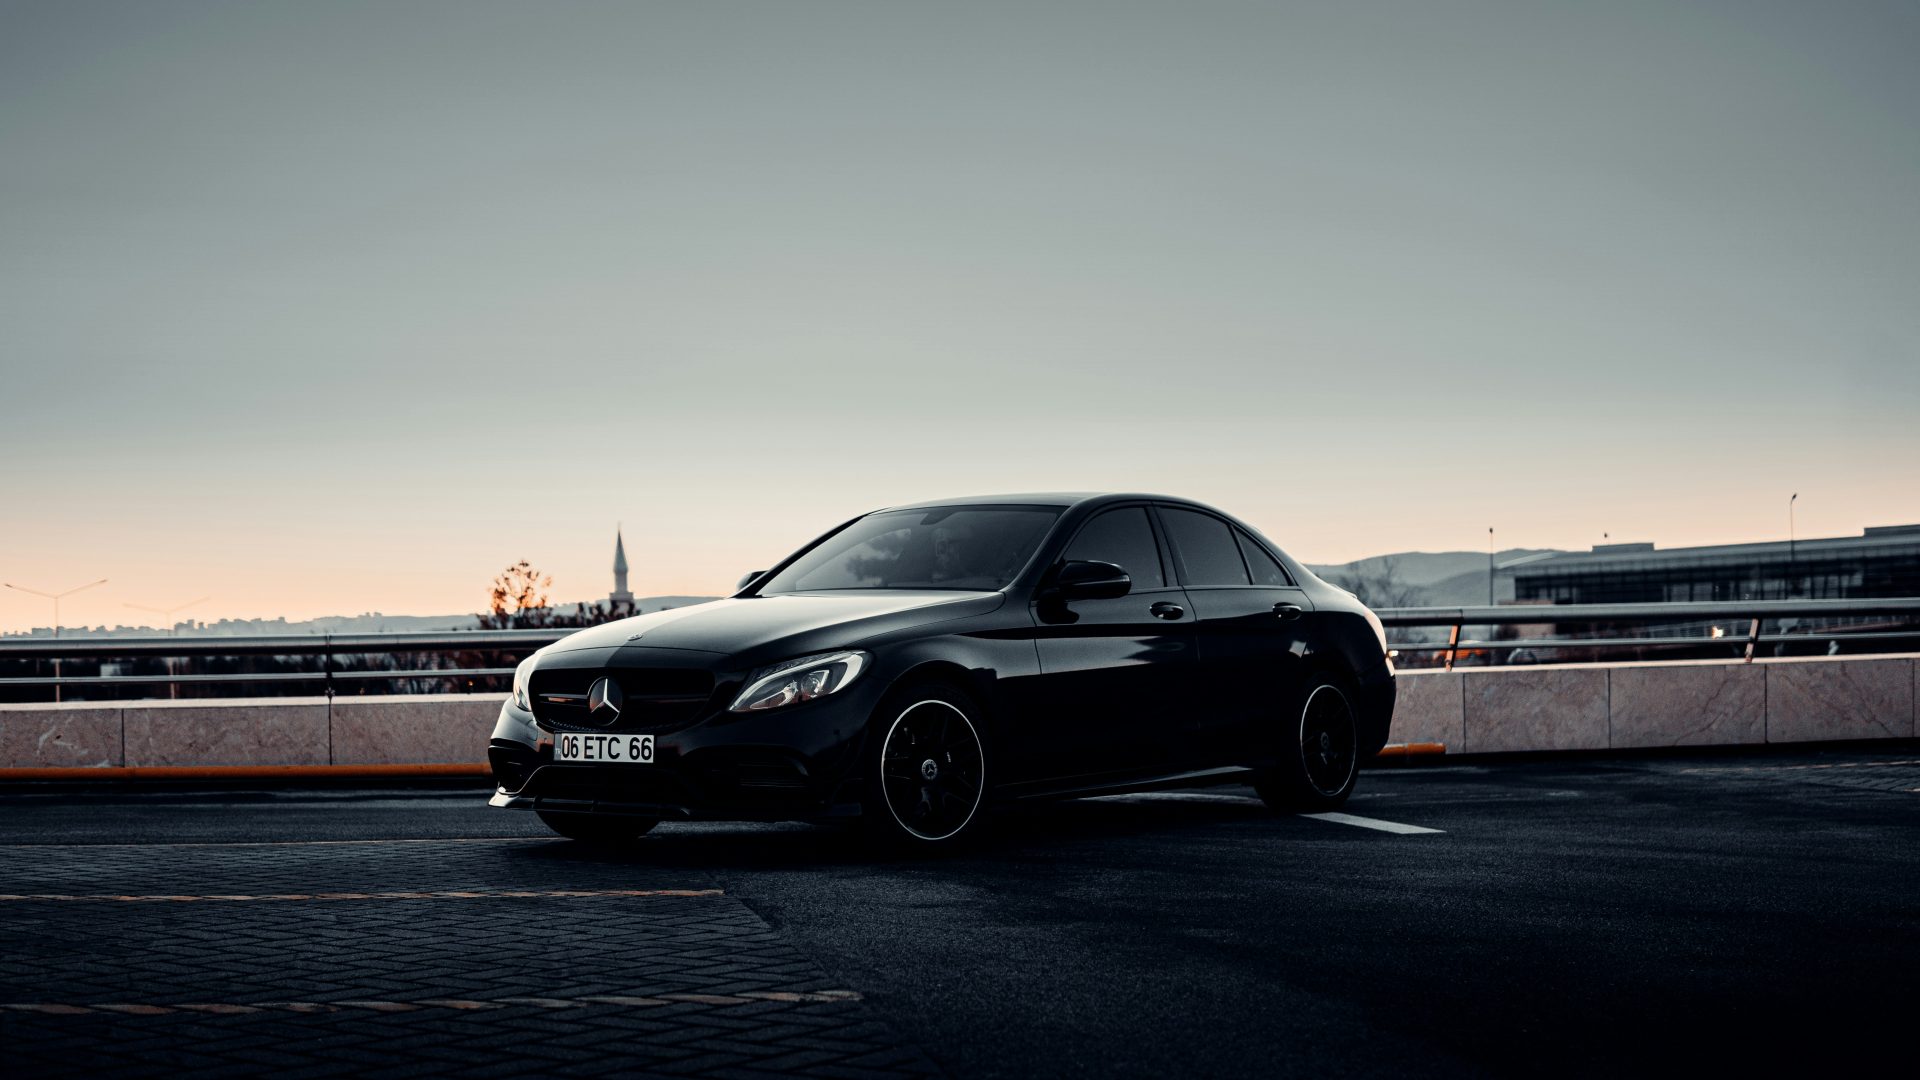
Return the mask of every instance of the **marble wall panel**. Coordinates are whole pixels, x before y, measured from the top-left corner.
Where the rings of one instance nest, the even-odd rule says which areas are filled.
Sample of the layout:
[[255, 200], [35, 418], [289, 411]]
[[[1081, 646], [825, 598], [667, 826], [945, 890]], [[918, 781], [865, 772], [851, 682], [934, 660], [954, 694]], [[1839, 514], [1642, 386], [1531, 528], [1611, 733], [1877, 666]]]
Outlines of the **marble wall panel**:
[[121, 709], [117, 706], [49, 704], [0, 706], [0, 768], [51, 768], [119, 766], [122, 762], [121, 733]]
[[1607, 697], [1607, 670], [1599, 668], [1541, 668], [1482, 669], [1458, 673], [1464, 675], [1463, 750], [1470, 753], [1511, 751], [1607, 749], [1610, 742]]
[[1738, 745], [1763, 743], [1766, 737], [1766, 674], [1760, 667], [1748, 664], [1681, 664], [1614, 668], [1610, 672], [1611, 745], [1615, 748], [1708, 745]]
[[1780, 661], [1761, 664], [1767, 681], [1767, 742], [1788, 742], [1911, 737], [1915, 736], [1914, 659], [1904, 658]]
[[255, 699], [242, 703], [189, 701], [130, 705], [124, 709], [126, 766], [272, 765], [328, 765], [328, 706], [325, 699]]
[[501, 707], [502, 695], [396, 695], [376, 697], [335, 698], [332, 714], [332, 763], [343, 765], [386, 764], [470, 764], [486, 762], [489, 737]]

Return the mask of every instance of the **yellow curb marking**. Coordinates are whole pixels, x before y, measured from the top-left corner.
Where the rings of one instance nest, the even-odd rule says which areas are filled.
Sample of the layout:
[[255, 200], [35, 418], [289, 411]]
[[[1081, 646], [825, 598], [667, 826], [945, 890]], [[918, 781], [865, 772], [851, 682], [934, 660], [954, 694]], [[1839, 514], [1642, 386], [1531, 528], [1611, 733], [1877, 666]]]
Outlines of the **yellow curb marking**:
[[246, 1015], [264, 1012], [329, 1013], [350, 1009], [394, 1014], [428, 1009], [485, 1010], [514, 1007], [558, 1010], [603, 1005], [634, 1007], [656, 1007], [685, 1003], [718, 1006], [733, 1006], [771, 1002], [808, 1004], [861, 1002], [863, 998], [858, 991], [837, 989], [816, 991], [757, 991], [734, 994], [673, 993], [650, 996], [595, 995], [576, 998], [512, 997], [488, 1000], [454, 999], [427, 999], [411, 1001], [361, 1000], [326, 1002], [182, 1003], [167, 1004], [133, 1003], [99, 1003], [80, 1005], [65, 1003], [0, 1003], [0, 1010], [60, 1016], [112, 1013], [142, 1016], [169, 1015], [184, 1012], [218, 1015]]
[[613, 898], [646, 897], [702, 898], [724, 896], [722, 889], [638, 889], [634, 890], [495, 891], [359, 892], [280, 894], [212, 894], [190, 895], [166, 894], [0, 894], [0, 902], [181, 902], [308, 901], [523, 898]]

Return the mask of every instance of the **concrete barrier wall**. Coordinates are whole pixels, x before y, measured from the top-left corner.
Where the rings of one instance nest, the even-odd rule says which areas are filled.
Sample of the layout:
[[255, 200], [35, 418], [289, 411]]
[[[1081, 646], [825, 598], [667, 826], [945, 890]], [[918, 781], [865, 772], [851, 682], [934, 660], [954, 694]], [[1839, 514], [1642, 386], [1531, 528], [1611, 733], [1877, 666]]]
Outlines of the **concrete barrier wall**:
[[0, 705], [0, 769], [47, 768], [246, 766], [367, 766], [484, 763], [488, 739], [504, 695], [386, 695], [328, 699], [323, 697]]
[[[1718, 662], [1523, 667], [1401, 672], [1392, 742], [1441, 742], [1453, 753], [1729, 745], [1916, 737], [1918, 657], [1772, 659], [1751, 664]], [[288, 698], [0, 705], [0, 769], [361, 766], [480, 765], [502, 696], [490, 694]]]
[[1512, 667], [1401, 672], [1391, 742], [1443, 742], [1451, 753], [1733, 745], [1916, 737], [1916, 678], [1920, 676], [1920, 657], [1778, 659], [1744, 663], [1725, 661]]

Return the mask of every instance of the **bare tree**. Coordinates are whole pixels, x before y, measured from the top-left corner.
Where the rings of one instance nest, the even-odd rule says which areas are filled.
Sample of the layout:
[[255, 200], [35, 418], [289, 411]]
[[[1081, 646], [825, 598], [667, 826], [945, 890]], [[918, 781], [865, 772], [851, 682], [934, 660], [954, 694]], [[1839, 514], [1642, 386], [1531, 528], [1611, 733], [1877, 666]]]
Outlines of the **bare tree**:
[[1331, 582], [1353, 594], [1370, 608], [1396, 608], [1418, 606], [1425, 597], [1421, 588], [1401, 581], [1397, 575], [1397, 560], [1390, 555], [1374, 560], [1363, 560], [1354, 564], [1351, 572], [1334, 576]]
[[488, 616], [483, 616], [483, 622], [489, 617], [498, 621], [497, 627], [547, 626], [540, 614], [549, 612], [548, 590], [552, 583], [551, 575], [544, 575], [523, 558], [496, 576], [491, 584]]
[[607, 603], [582, 603], [577, 609], [556, 611], [550, 604], [551, 577], [540, 572], [524, 559], [508, 567], [493, 580], [490, 587], [489, 610], [476, 617], [481, 629], [530, 629], [587, 627], [618, 617]]

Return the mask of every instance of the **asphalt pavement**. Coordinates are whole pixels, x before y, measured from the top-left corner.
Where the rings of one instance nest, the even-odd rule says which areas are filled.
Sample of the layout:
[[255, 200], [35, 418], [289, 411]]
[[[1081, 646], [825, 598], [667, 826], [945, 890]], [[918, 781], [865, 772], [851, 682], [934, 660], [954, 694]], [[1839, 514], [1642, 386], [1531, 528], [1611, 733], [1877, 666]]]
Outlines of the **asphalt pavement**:
[[1310, 1076], [1606, 1074], [1912, 1068], [1920, 949], [1920, 747], [1623, 759], [1461, 760], [1369, 770], [1342, 817], [1272, 814], [1238, 786], [1056, 803], [1000, 813], [982, 842], [943, 858], [878, 857], [847, 832], [806, 826], [668, 825], [621, 855], [550, 837], [532, 816], [490, 809], [472, 788], [264, 791], [9, 789], [0, 793], [0, 1027], [11, 1075], [328, 1075]]

